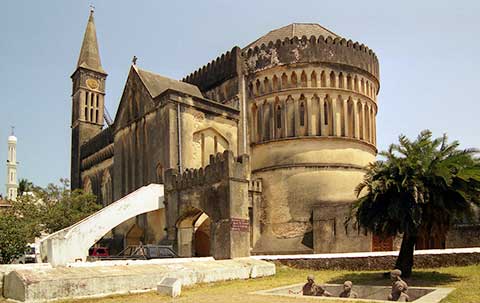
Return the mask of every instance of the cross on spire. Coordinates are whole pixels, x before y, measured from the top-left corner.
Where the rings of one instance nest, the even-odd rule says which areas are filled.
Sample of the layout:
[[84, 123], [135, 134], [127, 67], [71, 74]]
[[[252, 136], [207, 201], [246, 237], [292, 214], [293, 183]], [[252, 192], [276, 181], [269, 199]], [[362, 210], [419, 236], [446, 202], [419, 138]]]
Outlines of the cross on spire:
[[11, 126], [11, 135], [14, 136], [14, 132], [15, 126]]
[[95, 9], [95, 6], [92, 4], [89, 5], [90, 9], [90, 12], [93, 13]]

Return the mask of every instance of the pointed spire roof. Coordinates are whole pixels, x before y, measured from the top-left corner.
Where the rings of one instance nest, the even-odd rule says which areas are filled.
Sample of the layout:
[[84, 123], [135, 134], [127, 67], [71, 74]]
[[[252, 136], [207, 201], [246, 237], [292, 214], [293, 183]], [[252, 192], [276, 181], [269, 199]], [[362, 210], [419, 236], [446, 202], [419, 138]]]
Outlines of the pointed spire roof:
[[102, 67], [99, 53], [96, 33], [96, 29], [93, 15], [94, 11], [91, 8], [90, 14], [85, 32], [83, 41], [77, 65], [77, 68], [81, 67], [102, 73], [106, 74]]

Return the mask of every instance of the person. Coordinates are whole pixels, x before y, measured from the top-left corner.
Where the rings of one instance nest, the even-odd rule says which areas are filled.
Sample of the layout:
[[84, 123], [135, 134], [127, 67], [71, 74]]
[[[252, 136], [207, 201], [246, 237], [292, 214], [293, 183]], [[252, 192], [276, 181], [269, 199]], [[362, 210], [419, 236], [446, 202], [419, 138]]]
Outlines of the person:
[[314, 280], [314, 276], [313, 275], [309, 275], [308, 277], [307, 275], [307, 282], [302, 288], [302, 294], [305, 296], [333, 296], [321, 286], [316, 284]]
[[315, 284], [314, 296], [321, 296], [330, 297], [333, 295], [322, 287], [322, 286]]
[[406, 282], [401, 279], [401, 271], [398, 269], [394, 269], [396, 270], [391, 271], [390, 275], [392, 282], [392, 288], [391, 293], [388, 297], [389, 302], [390, 301], [405, 302], [409, 302], [409, 297], [407, 294], [408, 286]]
[[339, 294], [339, 297], [348, 298], [358, 298], [358, 294], [356, 292], [352, 291], [353, 283], [350, 281], [345, 281], [343, 285], [344, 290]]
[[308, 275], [307, 278], [307, 282], [302, 288], [302, 294], [305, 296], [314, 296], [315, 291], [315, 287], [314, 276], [310, 275]]

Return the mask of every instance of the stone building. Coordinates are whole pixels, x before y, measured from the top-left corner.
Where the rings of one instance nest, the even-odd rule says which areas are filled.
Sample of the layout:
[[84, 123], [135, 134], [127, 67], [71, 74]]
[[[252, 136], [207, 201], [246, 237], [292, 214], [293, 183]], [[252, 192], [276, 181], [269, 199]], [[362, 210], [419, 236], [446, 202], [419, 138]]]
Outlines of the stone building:
[[[392, 239], [384, 240], [343, 224], [351, 202], [355, 199], [354, 188], [362, 180], [365, 166], [376, 158], [376, 117], [378, 110], [377, 96], [380, 88], [378, 59], [371, 49], [362, 44], [345, 39], [317, 24], [291, 24], [272, 31], [243, 48], [235, 47], [179, 81], [149, 72], [132, 63], [113, 123], [104, 128], [104, 104], [106, 73], [101, 64], [93, 16], [91, 11], [76, 69], [72, 76], [72, 146], [71, 179], [73, 188], [83, 188], [96, 194], [100, 203], [107, 205], [145, 185], [165, 182], [167, 212], [161, 210], [144, 214], [123, 223], [106, 236], [116, 246], [138, 243], [174, 243], [182, 256], [211, 254], [210, 239], [219, 236], [223, 217], [214, 213], [236, 212], [240, 218], [229, 218], [233, 230], [248, 230], [250, 250], [253, 254], [277, 253], [348, 252], [392, 249]], [[239, 194], [227, 209], [228, 191], [215, 191], [227, 184]], [[180, 213], [180, 200], [190, 204]], [[224, 174], [237, 164], [237, 173]], [[247, 182], [249, 187], [235, 186], [235, 182]]]

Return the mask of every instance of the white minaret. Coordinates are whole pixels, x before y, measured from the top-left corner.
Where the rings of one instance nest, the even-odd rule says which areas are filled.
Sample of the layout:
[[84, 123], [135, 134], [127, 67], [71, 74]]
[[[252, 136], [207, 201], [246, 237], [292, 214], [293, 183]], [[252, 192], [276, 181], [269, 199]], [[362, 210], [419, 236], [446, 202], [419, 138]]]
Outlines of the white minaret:
[[15, 201], [17, 197], [17, 190], [18, 186], [17, 181], [17, 172], [16, 149], [17, 139], [14, 135], [13, 128], [12, 126], [12, 132], [8, 139], [8, 146], [7, 167], [7, 171], [6, 194], [7, 200], [11, 200]]

